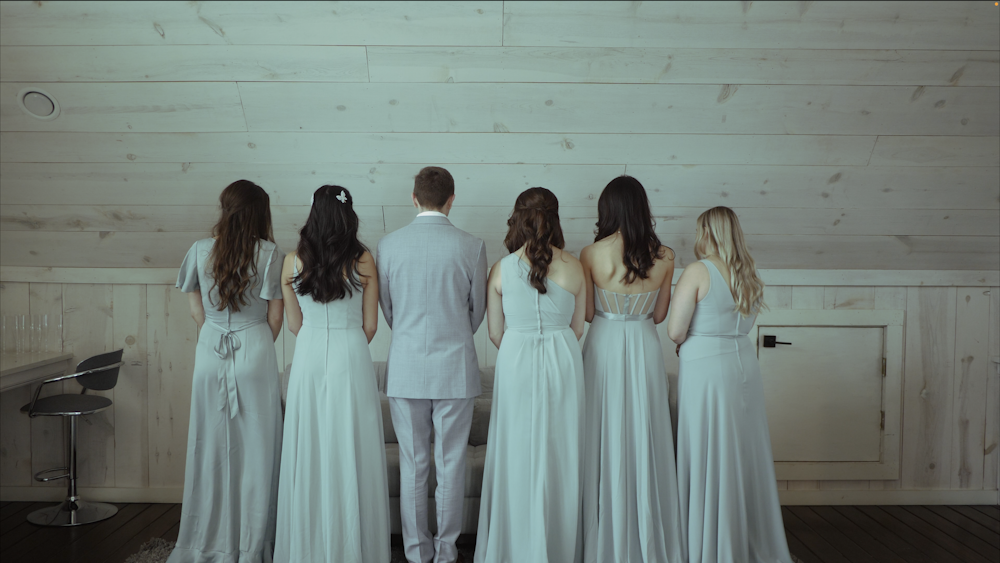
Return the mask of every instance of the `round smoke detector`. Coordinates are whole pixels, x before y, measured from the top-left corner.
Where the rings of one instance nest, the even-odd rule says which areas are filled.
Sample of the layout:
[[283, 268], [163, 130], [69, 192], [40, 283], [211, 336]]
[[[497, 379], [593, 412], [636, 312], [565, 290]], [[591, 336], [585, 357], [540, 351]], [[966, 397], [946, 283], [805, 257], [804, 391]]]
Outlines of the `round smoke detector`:
[[53, 96], [41, 89], [33, 87], [29, 87], [21, 90], [18, 94], [18, 104], [25, 113], [34, 118], [41, 120], [52, 120], [59, 116], [60, 110], [58, 103]]

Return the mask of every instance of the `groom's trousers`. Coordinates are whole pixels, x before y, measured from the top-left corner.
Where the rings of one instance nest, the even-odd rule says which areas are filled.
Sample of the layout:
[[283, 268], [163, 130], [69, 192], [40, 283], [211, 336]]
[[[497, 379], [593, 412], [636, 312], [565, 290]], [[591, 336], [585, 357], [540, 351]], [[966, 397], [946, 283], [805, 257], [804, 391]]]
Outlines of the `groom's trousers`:
[[[389, 397], [390, 411], [399, 446], [400, 464], [400, 507], [403, 541], [407, 560], [411, 563], [453, 563], [458, 555], [455, 543], [461, 530], [465, 492], [466, 458], [474, 404], [474, 398], [462, 399], [407, 399]], [[428, 481], [430, 466], [430, 446], [432, 431], [434, 440], [434, 461], [437, 479], [435, 495], [437, 532], [432, 541], [428, 526]]]

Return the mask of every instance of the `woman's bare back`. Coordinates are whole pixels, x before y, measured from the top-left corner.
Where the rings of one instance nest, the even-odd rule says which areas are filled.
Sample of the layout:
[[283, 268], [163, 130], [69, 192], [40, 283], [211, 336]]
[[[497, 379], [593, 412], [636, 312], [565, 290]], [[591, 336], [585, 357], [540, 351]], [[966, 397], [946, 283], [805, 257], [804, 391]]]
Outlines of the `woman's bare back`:
[[626, 267], [624, 263], [624, 250], [622, 237], [616, 234], [600, 240], [585, 248], [581, 255], [581, 259], [589, 270], [593, 281], [600, 288], [622, 294], [638, 294], [653, 291], [662, 286], [668, 273], [672, 277], [674, 253], [669, 247], [660, 246], [659, 257], [655, 259], [646, 279], [636, 279], [630, 284], [625, 283]]

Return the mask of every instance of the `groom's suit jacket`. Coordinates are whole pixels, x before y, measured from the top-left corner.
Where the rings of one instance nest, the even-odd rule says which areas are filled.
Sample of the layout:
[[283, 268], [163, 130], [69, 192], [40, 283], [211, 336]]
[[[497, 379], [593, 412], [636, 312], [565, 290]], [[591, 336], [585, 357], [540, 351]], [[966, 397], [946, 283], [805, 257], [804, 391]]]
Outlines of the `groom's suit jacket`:
[[487, 257], [484, 241], [457, 228], [444, 216], [419, 216], [409, 225], [383, 237], [377, 247], [377, 267], [379, 279], [379, 302], [392, 334], [387, 364], [387, 393], [389, 397], [416, 399], [454, 399], [475, 397], [481, 393], [479, 367], [473, 336], [484, 318], [486, 306]]

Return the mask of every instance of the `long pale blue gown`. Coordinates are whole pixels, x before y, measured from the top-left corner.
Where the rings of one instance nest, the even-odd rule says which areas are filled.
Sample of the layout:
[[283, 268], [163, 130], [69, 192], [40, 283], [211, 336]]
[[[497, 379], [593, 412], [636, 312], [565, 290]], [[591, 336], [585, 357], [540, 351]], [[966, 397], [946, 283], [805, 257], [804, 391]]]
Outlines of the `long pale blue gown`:
[[761, 374], [753, 340], [747, 336], [755, 321], [755, 315], [744, 319], [735, 309], [735, 303], [727, 283], [715, 265], [710, 260], [701, 260], [710, 273], [710, 290], [696, 306], [686, 341], [680, 347], [678, 445], [678, 474], [682, 516], [685, 520], [690, 563], [788, 563], [792, 561], [787, 545], [778, 497]]
[[297, 336], [287, 393], [278, 505], [277, 535], [274, 558], [276, 563], [387, 563], [390, 558], [390, 530], [388, 485], [381, 409], [375, 374], [366, 336], [363, 330], [362, 291], [356, 289], [351, 296], [324, 304], [302, 295], [297, 296], [303, 315], [303, 325]]
[[622, 294], [601, 289], [595, 285], [595, 314], [583, 350], [587, 397], [584, 507], [585, 563], [678, 563], [686, 561], [680, 517], [669, 401], [669, 388], [661, 343], [651, 316], [660, 290], [637, 294]]
[[583, 363], [580, 345], [570, 325], [575, 307], [575, 296], [551, 281], [546, 282], [547, 293], [541, 294], [528, 283], [529, 266], [513, 253], [500, 261], [503, 309], [507, 325], [497, 357], [475, 556], [476, 563], [504, 563], [523, 562], [574, 563], [583, 560], [582, 514], [582, 463], [584, 399]]
[[273, 336], [267, 321], [267, 301], [281, 299], [280, 280], [283, 254], [273, 242], [260, 241], [256, 260], [257, 274], [245, 296], [248, 302], [240, 311], [218, 310], [218, 290], [212, 286], [210, 252], [216, 241], [204, 238], [192, 245], [181, 266], [176, 286], [185, 292], [201, 291], [206, 320], [199, 334], [195, 357], [181, 520], [177, 543], [167, 563], [266, 563], [272, 560], [282, 426], [279, 377]]

